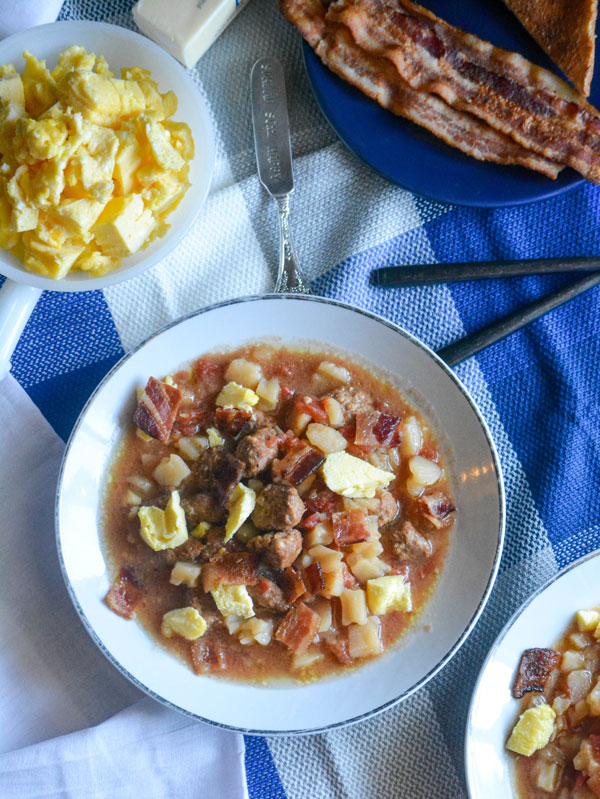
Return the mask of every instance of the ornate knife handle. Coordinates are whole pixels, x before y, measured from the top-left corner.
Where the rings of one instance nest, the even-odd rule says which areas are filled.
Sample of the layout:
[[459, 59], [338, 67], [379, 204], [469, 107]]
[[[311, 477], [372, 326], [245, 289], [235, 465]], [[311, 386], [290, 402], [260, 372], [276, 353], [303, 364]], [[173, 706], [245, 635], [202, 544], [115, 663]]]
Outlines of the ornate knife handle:
[[309, 281], [305, 278], [298, 263], [292, 243], [289, 225], [289, 195], [276, 198], [279, 213], [280, 233], [280, 256], [278, 274], [275, 290], [278, 293], [288, 293], [311, 294], [311, 287]]

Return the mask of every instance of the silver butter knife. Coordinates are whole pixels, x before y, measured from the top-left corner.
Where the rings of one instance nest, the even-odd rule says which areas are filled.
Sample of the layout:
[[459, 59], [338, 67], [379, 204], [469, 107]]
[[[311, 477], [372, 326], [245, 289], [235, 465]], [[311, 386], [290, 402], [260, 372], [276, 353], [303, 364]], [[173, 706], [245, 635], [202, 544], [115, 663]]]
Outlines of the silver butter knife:
[[261, 183], [276, 201], [279, 213], [280, 233], [280, 254], [278, 274], [275, 291], [280, 292], [310, 294], [311, 290], [310, 284], [303, 274], [297, 261], [291, 239], [289, 224], [289, 198], [294, 188], [291, 147], [284, 74], [280, 60], [270, 57], [260, 58], [254, 65], [251, 74], [252, 112], [255, 146], [258, 172]]

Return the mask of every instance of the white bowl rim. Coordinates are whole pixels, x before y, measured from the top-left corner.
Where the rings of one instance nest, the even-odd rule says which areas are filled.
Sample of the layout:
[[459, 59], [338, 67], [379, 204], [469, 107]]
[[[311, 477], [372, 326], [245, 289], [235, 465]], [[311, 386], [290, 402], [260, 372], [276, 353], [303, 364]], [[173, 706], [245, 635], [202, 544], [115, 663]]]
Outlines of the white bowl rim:
[[[181, 79], [195, 92], [199, 114], [203, 116], [208, 139], [203, 140], [203, 149], [207, 152], [210, 169], [206, 170], [202, 182], [189, 187], [197, 197], [194, 207], [169, 235], [168, 239], [150, 255], [134, 265], [126, 268], [122, 265], [117, 269], [105, 275], [83, 279], [75, 279], [67, 277], [57, 280], [28, 271], [4, 260], [4, 254], [9, 252], [0, 248], [0, 274], [8, 280], [47, 291], [74, 292], [100, 290], [137, 276], [154, 266], [169, 255], [181, 242], [191, 228], [205, 203], [213, 179], [216, 153], [216, 140], [214, 127], [208, 105], [189, 74], [166, 50], [142, 34], [120, 25], [90, 20], [63, 20], [33, 27], [36, 31], [78, 28], [92, 30], [118, 31], [117, 36], [138, 41], [142, 40], [148, 50], [171, 62], [178, 69]], [[11, 45], [15, 39], [24, 38], [33, 28], [11, 34], [0, 41], [0, 50], [6, 45]]]
[[[70, 598], [86, 630], [100, 650], [117, 669], [122, 674], [139, 689], [157, 701], [193, 719], [221, 729], [252, 735], [279, 737], [320, 733], [342, 728], [376, 716], [406, 699], [429, 682], [456, 654], [470, 635], [486, 605], [497, 576], [504, 544], [506, 511], [503, 476], [497, 451], [488, 426], [467, 389], [446, 363], [428, 346], [412, 334], [392, 322], [377, 314], [341, 301], [318, 296], [288, 293], [269, 293], [235, 298], [216, 303], [193, 312], [165, 325], [123, 356], [111, 369], [94, 390], [81, 411], [65, 447], [58, 478], [55, 505], [55, 534], [60, 568]], [[314, 302], [326, 305], [333, 305], [365, 316], [386, 326], [410, 341], [436, 362], [460, 390], [474, 413], [485, 435], [493, 460], [498, 491], [499, 515], [498, 538], [492, 569], [483, 594], [469, 622], [452, 647], [440, 661], [414, 685], [393, 699], [378, 707], [352, 718], [320, 727], [283, 731], [263, 730], [241, 727], [212, 720], [190, 711], [164, 698], [146, 686], [125, 668], [120, 663], [106, 648], [86, 616], [71, 585], [62, 553], [59, 518], [62, 486], [66, 462], [71, 448], [88, 408], [102, 387], [125, 362], [150, 341], [178, 324], [222, 307], [249, 302], [286, 299]]]
[[489, 664], [493, 659], [508, 633], [532, 602], [565, 575], [588, 561], [600, 556], [600, 548], [583, 556], [569, 564], [552, 576], [524, 601], [520, 607], [513, 613], [500, 632], [493, 643], [484, 661], [476, 679], [468, 711], [464, 742], [465, 760], [465, 774], [468, 793], [471, 798], [475, 797], [471, 784], [471, 761], [468, 745], [472, 736], [472, 723], [475, 703], [483, 676]]

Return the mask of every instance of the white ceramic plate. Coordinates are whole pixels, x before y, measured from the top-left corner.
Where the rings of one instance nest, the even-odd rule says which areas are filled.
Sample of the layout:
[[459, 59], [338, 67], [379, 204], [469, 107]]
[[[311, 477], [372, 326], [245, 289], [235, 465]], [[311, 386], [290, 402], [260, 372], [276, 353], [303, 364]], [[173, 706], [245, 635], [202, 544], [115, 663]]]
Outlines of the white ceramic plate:
[[209, 189], [215, 157], [214, 133], [208, 109], [191, 76], [163, 49], [142, 35], [115, 25], [86, 21], [66, 21], [35, 27], [9, 37], [0, 42], [0, 64], [13, 63], [21, 74], [24, 68], [23, 50], [29, 50], [38, 58], [45, 59], [50, 70], [55, 66], [60, 52], [75, 44], [106, 58], [116, 77], [120, 77], [120, 68], [130, 66], [140, 66], [150, 70], [162, 93], [172, 89], [178, 97], [178, 109], [173, 119], [185, 122], [190, 126], [195, 144], [195, 156], [191, 162], [189, 176], [191, 187], [168, 219], [170, 227], [167, 233], [144, 249], [127, 257], [120, 268], [104, 276], [92, 279], [84, 273], [76, 273], [59, 281], [25, 271], [21, 262], [5, 250], [0, 250], [0, 273], [13, 280], [43, 289], [66, 291], [100, 289], [135, 275], [160, 261], [177, 245], [190, 228], [205, 200]]
[[[317, 298], [271, 295], [260, 298], [248, 298], [214, 306], [165, 328], [116, 365], [94, 393], [82, 413], [69, 442], [62, 467], [57, 498], [57, 534], [60, 559], [68, 589], [87, 630], [109, 659], [135, 684], [168, 705], [210, 723], [247, 732], [282, 734], [330, 729], [363, 718], [391, 706], [427, 682], [458, 650], [481, 613], [496, 575], [503, 540], [504, 498], [497, 456], [488, 431], [475, 406], [453, 373], [424, 345], [389, 322], [349, 306]], [[149, 375], [162, 375], [214, 348], [233, 347], [252, 339], [283, 336], [283, 344], [309, 340], [321, 343], [320, 349], [338, 348], [400, 378], [400, 385], [421, 398], [421, 405], [442, 434], [454, 472], [454, 495], [459, 511], [446, 566], [435, 593], [413, 629], [391, 653], [344, 676], [306, 685], [291, 683], [260, 687], [192, 674], [191, 669], [153, 641], [138, 624], [118, 618], [102, 601], [110, 585], [101, 545], [99, 501], [102, 480], [115, 443], [132, 417], [136, 387], [144, 385]], [[425, 632], [425, 624], [432, 624], [432, 632]]]
[[539, 589], [513, 616], [497, 638], [483, 666], [477, 681], [468, 717], [465, 746], [466, 774], [471, 799], [507, 799], [515, 794], [513, 786], [513, 758], [505, 749], [505, 743], [519, 715], [519, 702], [512, 698], [511, 688], [523, 650], [534, 647], [550, 647], [562, 637], [577, 610], [600, 604], [600, 550], [590, 554], [570, 565]]

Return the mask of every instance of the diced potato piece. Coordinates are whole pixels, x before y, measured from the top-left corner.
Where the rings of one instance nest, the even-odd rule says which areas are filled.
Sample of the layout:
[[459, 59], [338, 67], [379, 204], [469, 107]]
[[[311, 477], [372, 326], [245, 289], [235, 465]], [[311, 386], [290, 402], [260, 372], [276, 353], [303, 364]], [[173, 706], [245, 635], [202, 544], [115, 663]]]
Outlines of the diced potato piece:
[[344, 497], [357, 498], [364, 497], [369, 498], [374, 497], [377, 489], [388, 485], [395, 477], [394, 473], [381, 470], [361, 459], [351, 455], [344, 451], [340, 451], [327, 455], [325, 462], [321, 468], [323, 477], [328, 488], [334, 492]]
[[305, 413], [294, 410], [291, 415], [290, 426], [293, 433], [297, 436], [301, 435], [311, 421], [311, 417]]
[[263, 410], [274, 410], [278, 405], [280, 393], [280, 384], [278, 378], [273, 378], [269, 379], [261, 378], [256, 388], [256, 392], [260, 398], [259, 408]]
[[133, 490], [128, 490], [125, 496], [124, 500], [125, 504], [133, 506], [134, 505], [140, 506], [142, 500], [140, 496], [132, 491]]
[[223, 616], [235, 615], [246, 619], [254, 616], [253, 603], [245, 585], [220, 585], [210, 591], [219, 610]]
[[425, 486], [420, 482], [411, 474], [406, 481], [406, 488], [407, 492], [411, 497], [415, 498], [420, 496], [424, 493]]
[[312, 559], [318, 562], [324, 572], [328, 572], [336, 570], [341, 563], [343, 556], [341, 552], [326, 547], [319, 544], [309, 549], [308, 553]]
[[578, 632], [580, 633], [574, 633], [569, 636], [569, 641], [570, 645], [576, 649], [581, 650], [586, 648], [589, 644], [589, 640], [584, 633]]
[[139, 428], [137, 428], [136, 432], [136, 436], [146, 443], [153, 441], [154, 439]]
[[330, 522], [322, 522], [317, 524], [309, 531], [304, 535], [303, 539], [304, 547], [308, 550], [318, 545], [325, 545], [330, 544], [333, 540], [333, 529]]
[[228, 542], [250, 516], [255, 508], [256, 500], [256, 494], [252, 489], [242, 483], [238, 483], [234, 489], [230, 499], [227, 504], [229, 512], [226, 524], [224, 541]]
[[368, 580], [367, 585], [367, 600], [370, 611], [374, 614], [379, 615], [394, 611], [402, 611], [407, 612], [412, 611], [411, 590], [403, 575], [390, 575]]
[[596, 716], [600, 716], [600, 678], [595, 685], [589, 693], [587, 697], [587, 702], [589, 709], [591, 715]]
[[225, 618], [225, 626], [227, 627], [228, 631], [232, 635], [236, 633], [244, 622], [244, 619], [240, 616], [230, 615]]
[[225, 439], [221, 435], [217, 429], [213, 427], [207, 428], [207, 432], [209, 447], [214, 447], [221, 446], [225, 443]]
[[306, 435], [310, 443], [324, 453], [328, 454], [341, 451], [345, 449], [347, 445], [347, 440], [343, 435], [331, 427], [317, 423], [312, 423], [307, 426]]
[[571, 650], [569, 650], [563, 653], [561, 664], [561, 671], [568, 672], [584, 668], [585, 664], [585, 658], [583, 653]]
[[259, 400], [258, 395], [253, 391], [232, 381], [225, 385], [217, 397], [215, 405], [226, 408], [233, 408], [243, 410], [250, 410]]
[[190, 533], [191, 536], [197, 539], [202, 539], [207, 533], [211, 528], [211, 524], [208, 522], [199, 522], [198, 524]]
[[311, 608], [319, 615], [321, 620], [319, 625], [318, 632], [320, 633], [328, 631], [330, 629], [332, 622], [332, 610], [331, 603], [327, 598], [319, 597], [312, 603]]
[[323, 653], [316, 647], [311, 647], [305, 653], [301, 654], [294, 653], [292, 660], [292, 669], [295, 671], [299, 671], [311, 667], [324, 658]]
[[143, 495], [148, 493], [152, 489], [153, 483], [148, 478], [137, 475], [127, 477], [127, 482], [139, 493]]
[[583, 632], [595, 630], [600, 622], [600, 611], [593, 609], [581, 610], [576, 613], [576, 621], [580, 632]]
[[541, 762], [539, 768], [539, 770], [536, 782], [537, 787], [549, 793], [550, 793], [556, 790], [562, 769], [556, 762]]
[[173, 453], [167, 458], [163, 458], [153, 472], [154, 479], [162, 486], [170, 486], [179, 487], [185, 478], [190, 475], [191, 471], [181, 457]]
[[263, 646], [267, 646], [271, 642], [274, 622], [272, 620], [259, 619], [255, 617], [244, 622], [237, 630], [238, 638], [243, 645], [258, 643]]
[[375, 616], [370, 616], [364, 625], [350, 625], [348, 628], [348, 649], [349, 653], [352, 658], [363, 658], [378, 655], [383, 652], [383, 645], [381, 639], [381, 625], [379, 619]]
[[196, 609], [191, 607], [186, 607], [168, 611], [163, 617], [161, 627], [161, 631], [164, 636], [169, 638], [176, 634], [189, 640], [194, 640], [202, 636], [207, 629], [207, 625], [204, 619]]
[[324, 361], [320, 363], [317, 369], [318, 373], [335, 381], [345, 384], [349, 383], [351, 379], [351, 376], [348, 370], [343, 367], [331, 362]]
[[348, 556], [348, 564], [352, 573], [360, 583], [364, 584], [373, 579], [383, 576], [389, 568], [385, 562], [378, 558], [366, 558], [359, 554]]
[[509, 750], [528, 757], [538, 750], [544, 747], [549, 741], [554, 728], [554, 720], [556, 715], [552, 707], [546, 704], [540, 704], [526, 710], [519, 718], [506, 745]]
[[327, 572], [323, 572], [323, 577], [325, 585], [322, 591], [323, 596], [328, 597], [340, 596], [345, 589], [344, 582], [344, 574], [341, 563], [335, 570]]
[[343, 426], [344, 421], [344, 414], [342, 406], [337, 400], [332, 397], [326, 397], [322, 399], [323, 406], [327, 415], [330, 426], [335, 428]]
[[340, 599], [342, 610], [342, 625], [356, 624], [361, 625], [366, 624], [367, 620], [367, 608], [365, 592], [361, 589], [352, 590], [348, 589], [342, 592]]
[[404, 423], [402, 445], [402, 452], [405, 457], [411, 457], [419, 454], [423, 444], [423, 434], [419, 423], [415, 416], [411, 416], [407, 417]]
[[169, 582], [174, 585], [178, 586], [183, 584], [189, 587], [196, 587], [198, 584], [201, 571], [201, 566], [190, 562], [177, 561], [172, 569]]
[[138, 516], [141, 525], [140, 534], [143, 540], [155, 551], [174, 548], [186, 542], [188, 535], [185, 514], [181, 505], [178, 491], [173, 491], [165, 509], [149, 506], [139, 508]]
[[242, 358], [232, 360], [225, 373], [225, 379], [236, 383], [251, 389], [255, 389], [262, 377], [262, 371], [260, 365]]
[[181, 437], [175, 444], [183, 456], [189, 460], [197, 460], [199, 456], [204, 449], [200, 437]]
[[379, 537], [373, 537], [372, 539], [352, 545], [352, 552], [369, 559], [375, 558], [382, 554], [384, 550], [382, 545], [381, 545]]
[[442, 477], [442, 469], [436, 463], [421, 456], [416, 455], [409, 459], [408, 465], [412, 474], [418, 482], [425, 486], [430, 486], [435, 484]]

